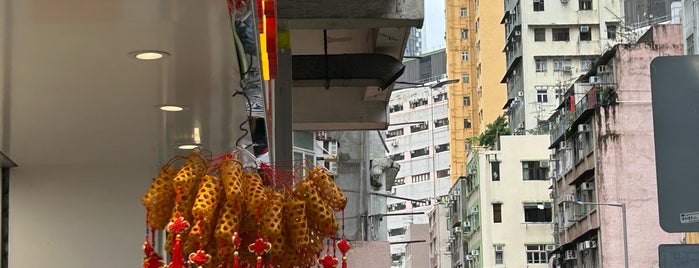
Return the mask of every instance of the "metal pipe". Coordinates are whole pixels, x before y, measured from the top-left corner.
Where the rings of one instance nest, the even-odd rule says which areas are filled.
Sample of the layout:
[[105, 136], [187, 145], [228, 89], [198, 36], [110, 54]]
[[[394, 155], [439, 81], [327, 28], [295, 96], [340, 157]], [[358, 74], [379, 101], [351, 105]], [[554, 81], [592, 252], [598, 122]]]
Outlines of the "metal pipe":
[[396, 244], [401, 244], [418, 243], [423, 243], [427, 241], [425, 240], [411, 240], [409, 241], [402, 241], [392, 242], [388, 243], [391, 245]]
[[567, 201], [567, 200], [563, 203], [573, 203], [584, 206], [590, 205], [619, 207], [621, 208], [622, 216], [623, 245], [624, 249], [624, 258], [625, 268], [629, 268], [628, 245], [627, 228], [626, 203], [595, 203], [591, 202], [573, 201]]

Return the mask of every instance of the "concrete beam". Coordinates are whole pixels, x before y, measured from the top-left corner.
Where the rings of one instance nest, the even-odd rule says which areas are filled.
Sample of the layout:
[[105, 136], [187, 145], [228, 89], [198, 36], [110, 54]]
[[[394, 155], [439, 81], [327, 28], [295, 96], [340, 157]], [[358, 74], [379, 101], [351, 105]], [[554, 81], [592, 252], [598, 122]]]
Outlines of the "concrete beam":
[[343, 54], [341, 55], [297, 55], [293, 56], [292, 65], [293, 79], [295, 87], [328, 87], [332, 86], [343, 87], [361, 87], [374, 86], [386, 89], [403, 73], [405, 66], [399, 61], [391, 56], [380, 54]]
[[340, 0], [287, 0], [278, 2], [277, 10], [278, 18], [289, 20], [291, 29], [312, 29], [365, 28], [400, 27], [422, 27], [424, 16], [424, 4], [422, 0], [356, 0], [352, 1]]
[[365, 87], [336, 88], [332, 87], [328, 89], [321, 87], [295, 87], [292, 92], [293, 96], [293, 130], [382, 130], [387, 128], [388, 124], [387, 101], [365, 101], [364, 96], [366, 89]]

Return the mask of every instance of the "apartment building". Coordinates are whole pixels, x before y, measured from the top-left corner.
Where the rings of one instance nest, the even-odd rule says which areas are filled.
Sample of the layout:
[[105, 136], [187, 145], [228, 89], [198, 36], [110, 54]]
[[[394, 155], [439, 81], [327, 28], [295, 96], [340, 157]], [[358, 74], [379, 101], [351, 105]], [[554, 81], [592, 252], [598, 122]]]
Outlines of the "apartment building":
[[[385, 133], [389, 157], [400, 165], [392, 190], [393, 195], [402, 199], [389, 198], [387, 208], [388, 214], [401, 214], [386, 217], [389, 242], [396, 243], [391, 246], [394, 267], [426, 267], [424, 266], [410, 266], [408, 260], [414, 257], [409, 249], [411, 243], [405, 243], [405, 237], [401, 236], [412, 224], [428, 224], [430, 220], [429, 213], [435, 209], [437, 199], [447, 193], [450, 185], [449, 138], [448, 87], [453, 86], [444, 84], [446, 66], [445, 62], [446, 54], [444, 49], [423, 55], [419, 58], [405, 62], [406, 70], [392, 93], [389, 103], [390, 122], [389, 127]], [[438, 225], [429, 225], [429, 231], [436, 238], [433, 256], [441, 241], [446, 241], [446, 230], [430, 229]], [[430, 249], [429, 239], [423, 243]], [[426, 255], [431, 255], [429, 250]]]
[[563, 267], [623, 267], [628, 260], [628, 267], [653, 267], [658, 265], [658, 244], [678, 244], [684, 235], [667, 233], [659, 227], [658, 204], [650, 79], [650, 62], [655, 57], [682, 54], [682, 31], [680, 25], [653, 25], [636, 43], [617, 45], [605, 52], [589, 71], [568, 88], [562, 101], [550, 119], [551, 132], [553, 196], [556, 210], [554, 223], [556, 246], [556, 262]]
[[505, 70], [505, 60], [502, 50], [504, 40], [501, 35], [492, 33], [501, 33], [504, 28], [500, 21], [501, 14], [503, 7], [503, 1], [455, 0], [447, 0], [446, 13], [447, 62], [448, 76], [452, 79], [460, 79], [460, 83], [452, 85], [449, 92], [450, 104], [450, 141], [453, 146], [451, 154], [451, 164], [453, 168], [452, 183], [459, 177], [464, 175], [467, 151], [467, 139], [478, 135], [485, 130], [485, 126], [503, 113], [502, 105], [506, 99], [505, 86], [499, 82]]
[[501, 21], [504, 25], [506, 41], [503, 50], [505, 54], [507, 70], [501, 80], [507, 87], [507, 100], [504, 104], [511, 128], [515, 134], [544, 133], [547, 126], [546, 121], [558, 104], [556, 99], [578, 76], [587, 72], [603, 51], [624, 39], [623, 16], [623, 1], [613, 0], [535, 0], [531, 1], [505, 0], [504, 14]]
[[501, 150], [475, 150], [470, 153], [467, 175], [460, 178], [451, 188], [449, 194], [449, 214], [448, 225], [450, 229], [449, 248], [453, 268], [492, 267], [547, 267], [554, 245], [552, 231], [553, 208], [549, 193], [550, 182], [548, 178], [549, 164], [549, 153], [547, 148], [550, 141], [548, 135], [525, 135], [521, 136], [500, 136]]

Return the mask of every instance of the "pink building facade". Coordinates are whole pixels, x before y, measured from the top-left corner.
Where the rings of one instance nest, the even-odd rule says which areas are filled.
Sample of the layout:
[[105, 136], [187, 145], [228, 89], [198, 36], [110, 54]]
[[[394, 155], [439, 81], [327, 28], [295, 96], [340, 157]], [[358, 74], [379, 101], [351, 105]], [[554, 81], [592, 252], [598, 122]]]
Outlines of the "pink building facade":
[[683, 54], [681, 25], [654, 25], [635, 44], [618, 44], [602, 55], [590, 72], [580, 77], [568, 90], [561, 99], [561, 104], [551, 118], [551, 149], [553, 190], [552, 195], [557, 205], [554, 234], [557, 245], [555, 262], [561, 267], [624, 267], [623, 215], [620, 204], [626, 204], [629, 267], [658, 267], [658, 244], [678, 244], [684, 235], [663, 232], [659, 224], [650, 81], [650, 62], [654, 57]]

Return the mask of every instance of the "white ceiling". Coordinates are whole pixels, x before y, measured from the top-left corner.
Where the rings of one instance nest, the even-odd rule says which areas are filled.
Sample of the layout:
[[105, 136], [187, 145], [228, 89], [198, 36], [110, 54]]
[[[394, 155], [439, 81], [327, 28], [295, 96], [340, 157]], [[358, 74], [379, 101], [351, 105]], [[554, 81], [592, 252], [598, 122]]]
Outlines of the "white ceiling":
[[[177, 144], [190, 142], [193, 127], [201, 128], [202, 142], [217, 152], [230, 149], [237, 137], [236, 127], [244, 118], [243, 100], [231, 97], [239, 83], [237, 66], [225, 1], [162, 0], [158, 1], [114, 0], [61, 0], [10, 0], [5, 11], [3, 49], [0, 59], [4, 59], [4, 104], [10, 107], [3, 107], [3, 147], [17, 163], [30, 159], [48, 164], [77, 163], [126, 162], [138, 159], [161, 159], [173, 154]], [[140, 61], [128, 56], [130, 51], [151, 49], [167, 51], [172, 55], [162, 60]], [[163, 103], [187, 105], [191, 109], [178, 113], [164, 113], [153, 107]]]

